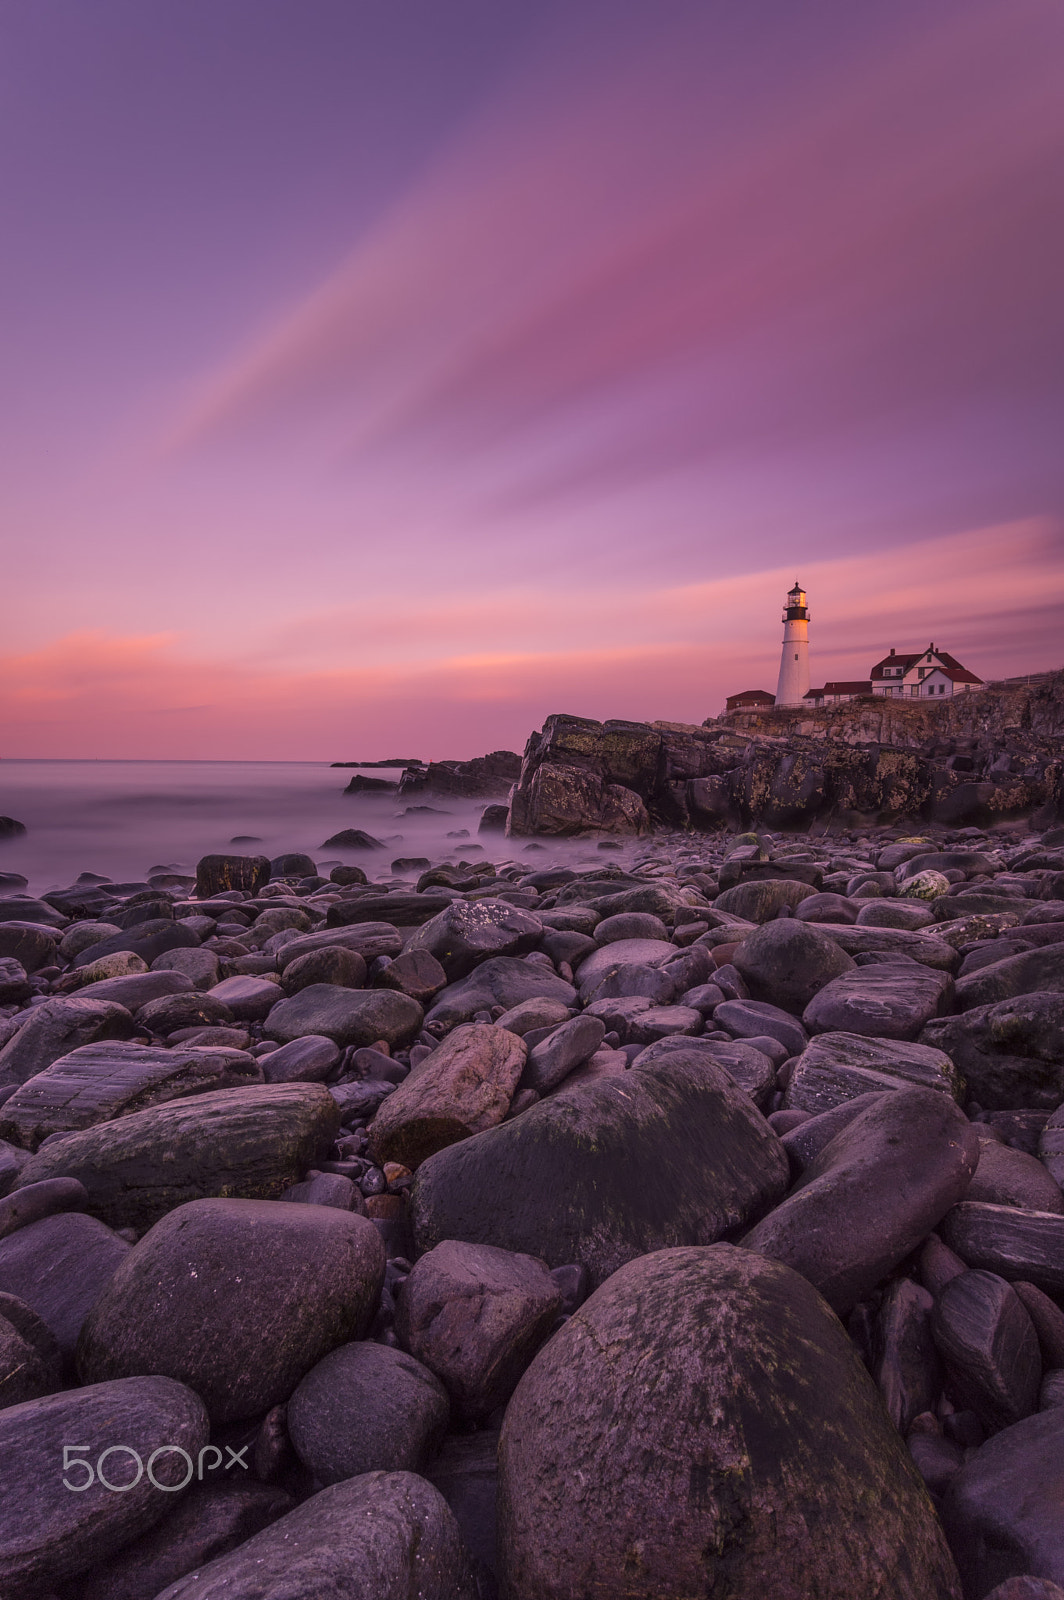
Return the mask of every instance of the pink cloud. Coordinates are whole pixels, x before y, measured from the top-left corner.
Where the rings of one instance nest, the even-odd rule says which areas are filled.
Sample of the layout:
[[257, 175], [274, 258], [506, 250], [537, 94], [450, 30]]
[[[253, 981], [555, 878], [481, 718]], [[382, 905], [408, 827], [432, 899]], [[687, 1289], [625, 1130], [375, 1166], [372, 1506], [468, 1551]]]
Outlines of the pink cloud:
[[[42, 649], [0, 658], [0, 723], [4, 756], [369, 760], [400, 748], [427, 757], [468, 756], [493, 747], [518, 748], [550, 712], [698, 722], [718, 712], [726, 694], [754, 685], [774, 690], [779, 654], [779, 607], [795, 572], [777, 570], [643, 591], [621, 588], [524, 595], [531, 622], [523, 622], [513, 595], [487, 596], [432, 619], [419, 603], [390, 612], [386, 627], [366, 631], [363, 667], [342, 671], [299, 662], [301, 635], [242, 660], [212, 659], [173, 635], [118, 636], [72, 634]], [[1060, 665], [1059, 607], [1064, 598], [1064, 547], [1052, 527], [1026, 522], [926, 542], [918, 551], [884, 549], [810, 563], [798, 574], [810, 594], [813, 673], [820, 678], [861, 676], [889, 646], [920, 648], [932, 638], [985, 677]], [[381, 648], [390, 633], [422, 633], [418, 658], [397, 660]], [[333, 611], [332, 626], [342, 628], [346, 614]], [[533, 624], [541, 614], [551, 619], [545, 631]]]

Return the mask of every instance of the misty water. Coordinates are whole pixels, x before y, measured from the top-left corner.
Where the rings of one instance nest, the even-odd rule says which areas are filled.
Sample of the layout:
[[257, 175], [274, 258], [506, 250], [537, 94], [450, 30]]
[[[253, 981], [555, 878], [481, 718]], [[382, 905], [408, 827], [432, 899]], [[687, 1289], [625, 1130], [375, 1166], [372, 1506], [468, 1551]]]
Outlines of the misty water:
[[[295, 851], [309, 853], [325, 871], [339, 862], [360, 865], [372, 881], [416, 878], [416, 871], [394, 874], [390, 863], [398, 857], [428, 857], [433, 863], [466, 859], [527, 862], [529, 871], [548, 865], [590, 866], [603, 861], [592, 840], [532, 842], [476, 833], [487, 802], [428, 796], [399, 801], [395, 796], [344, 795], [351, 772], [324, 763], [0, 760], [0, 812], [25, 824], [27, 835], [0, 842], [0, 873], [22, 873], [35, 895], [70, 884], [84, 871], [121, 881], [143, 880], [152, 869], [192, 871], [201, 855], [216, 852], [275, 855]], [[374, 851], [323, 848], [323, 841], [344, 828], [362, 828], [385, 846]], [[622, 860], [627, 850], [607, 859]]]

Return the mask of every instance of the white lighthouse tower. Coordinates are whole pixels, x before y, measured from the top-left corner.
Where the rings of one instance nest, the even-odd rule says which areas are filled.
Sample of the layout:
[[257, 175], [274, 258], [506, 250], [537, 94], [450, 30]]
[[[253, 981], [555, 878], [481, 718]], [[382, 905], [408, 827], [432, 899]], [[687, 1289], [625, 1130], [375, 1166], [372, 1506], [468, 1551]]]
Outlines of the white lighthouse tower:
[[800, 706], [810, 686], [808, 655], [808, 625], [809, 615], [806, 603], [806, 594], [796, 579], [795, 584], [788, 594], [783, 615], [784, 633], [780, 669], [775, 702], [776, 706]]

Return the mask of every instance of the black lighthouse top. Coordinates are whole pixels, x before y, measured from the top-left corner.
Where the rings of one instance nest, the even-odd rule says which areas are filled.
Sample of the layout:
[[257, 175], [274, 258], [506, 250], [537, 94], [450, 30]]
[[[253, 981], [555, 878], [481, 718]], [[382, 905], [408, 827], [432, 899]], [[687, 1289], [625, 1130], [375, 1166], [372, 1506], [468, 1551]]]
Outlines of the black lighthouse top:
[[806, 594], [796, 578], [794, 586], [788, 593], [786, 606], [782, 621], [803, 620], [808, 620], [809, 615], [806, 603]]

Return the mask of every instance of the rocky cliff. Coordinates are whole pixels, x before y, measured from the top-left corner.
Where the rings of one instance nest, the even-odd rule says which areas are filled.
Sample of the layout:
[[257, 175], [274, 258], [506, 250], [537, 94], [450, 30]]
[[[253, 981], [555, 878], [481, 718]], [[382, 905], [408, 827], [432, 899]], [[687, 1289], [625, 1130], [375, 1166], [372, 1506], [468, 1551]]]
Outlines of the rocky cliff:
[[756, 824], [799, 829], [815, 823], [884, 823], [906, 818], [949, 825], [984, 825], [1031, 814], [1047, 823], [1064, 816], [1064, 670], [1036, 686], [991, 688], [938, 705], [869, 700], [815, 712], [801, 710], [739, 714], [698, 725], [591, 720], [558, 713], [548, 718], [541, 732], [531, 735], [510, 801], [509, 831], [513, 834], [643, 833], [655, 825], [704, 830]]

